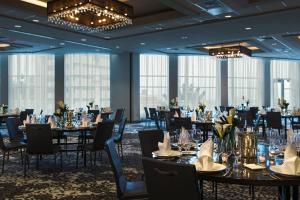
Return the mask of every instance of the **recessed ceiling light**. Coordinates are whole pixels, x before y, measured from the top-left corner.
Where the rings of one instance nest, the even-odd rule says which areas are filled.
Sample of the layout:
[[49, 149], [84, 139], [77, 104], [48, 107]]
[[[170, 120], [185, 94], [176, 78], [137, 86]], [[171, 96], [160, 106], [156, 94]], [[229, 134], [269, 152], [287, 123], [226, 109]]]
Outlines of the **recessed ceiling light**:
[[207, 45], [207, 43], [203, 43], [200, 45], [204, 45], [202, 46]]
[[82, 38], [81, 40], [82, 42], [86, 42], [88, 40], [86, 38]]
[[167, 50], [171, 50], [171, 48], [166, 48]]
[[34, 21], [32, 22], [39, 23], [39, 20], [37, 19], [35, 19], [31, 21]]
[[298, 36], [298, 39], [300, 39], [300, 36]]
[[15, 28], [21, 28], [23, 26], [19, 25], [14, 25]]
[[121, 47], [117, 46], [115, 47], [118, 49]]
[[227, 18], [231, 18], [233, 16], [230, 15], [226, 15], [223, 17]]
[[158, 30], [162, 30], [162, 27], [157, 27], [154, 29]]
[[0, 48], [6, 48], [10, 46], [10, 44], [4, 43], [0, 43]]
[[272, 43], [272, 47], [273, 46], [277, 45], [277, 43]]
[[141, 42], [141, 43], [139, 44], [143, 46], [147, 44], [143, 42]]
[[253, 28], [249, 27], [246, 27], [245, 30], [251, 30]]
[[55, 46], [51, 45], [50, 48], [55, 48]]
[[186, 36], [183, 36], [180, 38], [184, 40], [187, 39], [189, 38]]
[[62, 46], [66, 44], [62, 42], [58, 44], [60, 44]]
[[110, 39], [112, 37], [107, 36], [103, 37], [106, 39]]

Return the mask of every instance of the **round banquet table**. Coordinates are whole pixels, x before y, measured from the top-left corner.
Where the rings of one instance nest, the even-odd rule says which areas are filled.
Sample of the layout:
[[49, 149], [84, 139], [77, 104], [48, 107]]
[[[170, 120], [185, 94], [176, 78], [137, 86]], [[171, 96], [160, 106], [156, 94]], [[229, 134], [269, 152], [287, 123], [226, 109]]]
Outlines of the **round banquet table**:
[[[217, 183], [223, 183], [241, 185], [246, 185], [250, 186], [250, 188], [252, 199], [254, 199], [254, 192], [255, 194], [254, 186], [278, 186], [279, 199], [285, 200], [288, 199], [298, 200], [299, 191], [298, 190], [298, 186], [300, 186], [300, 177], [294, 176], [286, 176], [277, 174], [269, 170], [270, 165], [268, 160], [266, 163], [266, 169], [258, 170], [252, 170], [245, 167], [240, 163], [237, 165], [233, 165], [233, 160], [232, 162], [228, 161], [226, 165], [226, 170], [219, 172], [214, 173], [210, 172], [209, 173], [197, 171], [197, 175], [200, 182], [201, 188], [203, 188], [203, 181], [211, 181], [214, 183], [215, 199], [217, 199]], [[173, 159], [161, 159], [164, 160], [184, 164], [191, 164], [197, 161], [197, 157], [190, 155], [184, 155], [180, 157]], [[201, 196], [203, 196], [203, 191], [201, 191]], [[290, 195], [290, 191], [292, 191], [292, 195]]]

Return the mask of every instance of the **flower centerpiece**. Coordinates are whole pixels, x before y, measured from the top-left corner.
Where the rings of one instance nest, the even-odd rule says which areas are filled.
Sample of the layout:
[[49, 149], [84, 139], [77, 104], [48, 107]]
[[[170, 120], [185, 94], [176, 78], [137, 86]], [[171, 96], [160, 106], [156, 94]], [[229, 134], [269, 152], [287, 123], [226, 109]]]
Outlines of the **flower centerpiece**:
[[172, 108], [177, 108], [178, 106], [178, 97], [176, 97], [172, 99], [171, 100], [169, 104], [169, 107]]
[[0, 106], [1, 113], [5, 114], [8, 113], [8, 105], [3, 104], [1, 105]]
[[198, 118], [203, 119], [204, 117], [204, 113], [206, 106], [204, 103], [199, 103], [198, 107], [196, 109], [196, 113]]
[[87, 105], [88, 109], [93, 109], [94, 103], [93, 99], [92, 102], [91, 100], [88, 104], [90, 105], [88, 107]]
[[58, 108], [54, 114], [55, 116], [59, 118], [59, 122], [60, 126], [64, 126], [65, 124], [65, 123], [67, 116], [67, 112], [69, 111], [69, 107], [67, 106], [68, 105], [63, 102], [65, 101], [60, 101], [56, 104], [58, 104]]
[[284, 98], [279, 98], [278, 101], [278, 106], [282, 109], [280, 110], [284, 110], [287, 111], [289, 104]]
[[218, 149], [219, 151], [224, 153], [225, 152], [231, 154], [234, 150], [236, 145], [235, 136], [235, 129], [239, 122], [239, 120], [236, 116], [236, 109], [234, 108], [229, 111], [229, 115], [225, 117], [226, 116], [221, 116], [219, 121], [215, 123], [214, 127], [213, 125], [215, 132], [214, 130], [215, 135], [218, 139]]

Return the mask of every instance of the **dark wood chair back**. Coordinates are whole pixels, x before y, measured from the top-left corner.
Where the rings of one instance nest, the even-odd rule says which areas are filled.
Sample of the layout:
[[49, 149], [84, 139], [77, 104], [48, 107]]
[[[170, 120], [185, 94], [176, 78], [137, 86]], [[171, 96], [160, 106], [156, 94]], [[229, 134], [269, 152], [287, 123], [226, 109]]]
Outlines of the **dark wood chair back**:
[[113, 132], [114, 122], [112, 121], [107, 121], [103, 122], [99, 122], [97, 125], [96, 132], [94, 137], [93, 146], [93, 150], [95, 151], [100, 150], [104, 150], [105, 144], [107, 140], [111, 138]]
[[30, 154], [53, 154], [53, 146], [51, 129], [50, 124], [28, 124], [26, 125], [27, 145], [27, 153]]
[[174, 118], [174, 125], [176, 129], [181, 129], [183, 127], [188, 130], [191, 130], [192, 129], [192, 125], [191, 118]]
[[279, 112], [267, 112], [266, 119], [268, 129], [269, 128], [276, 129], [280, 129], [282, 128], [281, 117], [281, 113]]
[[120, 108], [119, 110], [118, 108], [115, 114], [114, 122], [117, 124], [119, 124], [123, 118], [124, 116], [125, 109], [124, 108]]
[[139, 131], [139, 138], [141, 147], [142, 155], [146, 157], [152, 157], [152, 152], [158, 150], [158, 142], [163, 142], [164, 134], [162, 130], [142, 130], [144, 131]]
[[185, 199], [192, 200], [196, 200], [200, 199], [200, 193], [198, 185], [195, 166], [193, 165], [181, 164], [180, 163], [161, 161], [145, 157], [142, 159], [148, 195], [150, 200], [165, 199], [180, 200]]

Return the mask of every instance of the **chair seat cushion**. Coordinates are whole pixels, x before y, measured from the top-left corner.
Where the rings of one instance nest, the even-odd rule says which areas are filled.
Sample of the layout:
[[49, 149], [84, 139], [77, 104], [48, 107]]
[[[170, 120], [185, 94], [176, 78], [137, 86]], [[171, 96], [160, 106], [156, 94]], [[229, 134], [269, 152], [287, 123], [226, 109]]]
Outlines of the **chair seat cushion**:
[[8, 151], [12, 150], [15, 150], [23, 148], [27, 147], [26, 146], [26, 144], [22, 142], [13, 142], [5, 144], [5, 149], [3, 150], [10, 150]]
[[147, 192], [145, 183], [141, 181], [135, 182], [129, 182], [129, 180], [126, 184], [126, 188], [123, 197], [125, 199], [129, 199], [134, 197], [136, 198], [140, 198], [147, 197]]

